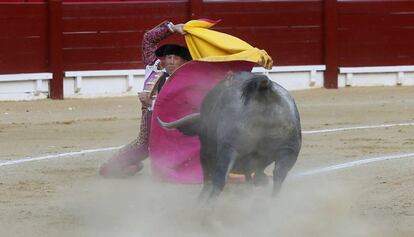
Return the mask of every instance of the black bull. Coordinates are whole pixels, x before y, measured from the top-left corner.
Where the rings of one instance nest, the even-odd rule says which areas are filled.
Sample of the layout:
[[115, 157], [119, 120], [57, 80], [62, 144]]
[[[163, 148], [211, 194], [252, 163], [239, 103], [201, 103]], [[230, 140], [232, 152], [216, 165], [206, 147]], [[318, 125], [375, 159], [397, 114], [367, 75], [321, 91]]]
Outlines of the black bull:
[[257, 75], [247, 72], [240, 72], [232, 75], [230, 79], [224, 80], [211, 90], [204, 99], [201, 108], [201, 112], [189, 115], [176, 121], [166, 123], [158, 119], [161, 126], [165, 128], [176, 128], [181, 132], [190, 136], [199, 136], [201, 145], [200, 150], [200, 156], [204, 179], [204, 186], [201, 193], [203, 197], [207, 193], [210, 197], [217, 196], [223, 189], [229, 172], [240, 173], [245, 175], [247, 181], [257, 184], [268, 179], [264, 171], [267, 166], [274, 162], [273, 179], [273, 194], [277, 194], [288, 172], [296, 162], [301, 146], [301, 130], [299, 113], [293, 99], [286, 90], [276, 83], [271, 81], [264, 75]]

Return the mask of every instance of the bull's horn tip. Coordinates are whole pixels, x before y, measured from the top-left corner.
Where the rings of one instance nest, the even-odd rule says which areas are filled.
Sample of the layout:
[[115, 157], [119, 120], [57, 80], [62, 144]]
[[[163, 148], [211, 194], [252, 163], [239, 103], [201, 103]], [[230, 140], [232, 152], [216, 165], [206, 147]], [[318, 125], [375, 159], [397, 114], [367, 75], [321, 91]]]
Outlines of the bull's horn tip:
[[159, 124], [163, 127], [165, 127], [165, 122], [163, 122], [157, 115], [157, 120]]

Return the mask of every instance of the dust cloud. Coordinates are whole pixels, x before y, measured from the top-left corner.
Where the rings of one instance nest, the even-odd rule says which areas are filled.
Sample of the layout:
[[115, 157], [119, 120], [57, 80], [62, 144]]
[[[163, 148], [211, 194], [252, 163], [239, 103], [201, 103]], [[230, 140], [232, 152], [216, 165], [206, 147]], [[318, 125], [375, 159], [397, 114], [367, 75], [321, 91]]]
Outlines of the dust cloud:
[[372, 236], [386, 236], [376, 228], [355, 210], [354, 202], [350, 193], [343, 185], [327, 181], [321, 178], [291, 179], [286, 180], [280, 194], [276, 197], [270, 197], [271, 186], [263, 187], [253, 187], [246, 184], [228, 184], [219, 199], [214, 204], [200, 203], [197, 198], [201, 185], [180, 185], [163, 183], [153, 180], [144, 174], [132, 179], [123, 180], [95, 179], [73, 188], [77, 198], [63, 201], [62, 204], [66, 217], [72, 219], [71, 227], [64, 231], [64, 236], [68, 236], [157, 237], [179, 237], [191, 236], [196, 237], [213, 236], [217, 237], [226, 236], [299, 236], [339, 237], [359, 236], [363, 237]]

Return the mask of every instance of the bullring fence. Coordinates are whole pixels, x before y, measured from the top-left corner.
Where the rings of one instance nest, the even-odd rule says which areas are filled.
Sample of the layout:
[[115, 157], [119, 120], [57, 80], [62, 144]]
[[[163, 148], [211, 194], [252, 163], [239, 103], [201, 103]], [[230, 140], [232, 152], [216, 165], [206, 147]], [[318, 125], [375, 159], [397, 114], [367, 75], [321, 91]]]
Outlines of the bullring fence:
[[[73, 77], [73, 92], [80, 91], [82, 87], [82, 77], [89, 76], [118, 74], [125, 77], [126, 88], [133, 88], [133, 77], [142, 76], [141, 41], [144, 31], [167, 19], [177, 23], [200, 18], [218, 19], [222, 20], [214, 29], [236, 36], [259, 48], [265, 49], [273, 58], [276, 66], [272, 72], [305, 71], [310, 75], [310, 83], [315, 83], [318, 71], [323, 73], [323, 86], [327, 88], [337, 88], [339, 84], [351, 85], [356, 74], [366, 72], [377, 73], [381, 72], [394, 74], [398, 85], [411, 78], [414, 61], [414, 1], [388, 0], [277, 0], [273, 1], [191, 0], [125, 1], [96, 1], [56, 0], [42, 1], [38, 0], [8, 1], [0, 0], [0, 82], [19, 80], [32, 80], [36, 86], [36, 93], [48, 90], [50, 98], [62, 99], [64, 95], [64, 77]], [[179, 36], [170, 38], [167, 42], [184, 43]]]

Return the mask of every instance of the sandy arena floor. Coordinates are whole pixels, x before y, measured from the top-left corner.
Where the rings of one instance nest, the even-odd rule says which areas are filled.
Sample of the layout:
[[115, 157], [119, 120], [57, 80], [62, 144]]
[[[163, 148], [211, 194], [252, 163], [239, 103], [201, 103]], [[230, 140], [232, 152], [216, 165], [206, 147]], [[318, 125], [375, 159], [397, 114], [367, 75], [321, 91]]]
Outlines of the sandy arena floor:
[[[414, 237], [414, 155], [405, 158], [379, 161], [348, 168], [301, 177], [297, 174], [317, 168], [371, 158], [414, 153], [414, 125], [351, 130], [326, 133], [304, 134], [302, 150], [298, 161], [284, 184], [281, 194], [276, 198], [270, 198], [270, 187], [253, 188], [242, 185], [228, 185], [220, 199], [214, 207], [197, 204], [196, 198], [200, 189], [199, 185], [177, 185], [160, 183], [152, 179], [147, 162], [144, 172], [128, 179], [103, 179], [97, 175], [98, 167], [117, 151], [97, 152], [81, 155], [7, 165], [3, 162], [90, 149], [121, 146], [134, 139], [138, 131], [138, 103], [136, 97], [80, 100], [17, 102], [0, 102], [0, 236], [37, 237], [72, 236], [107, 236], [116, 237], [143, 236], [147, 237], [174, 236], [313, 236]], [[301, 114], [303, 131], [369, 125], [414, 123], [414, 87], [388, 87], [384, 88], [349, 88], [337, 90], [316, 90], [293, 92]]]

